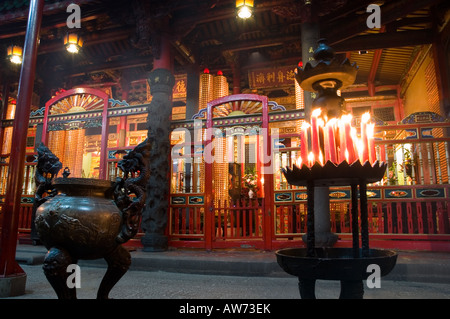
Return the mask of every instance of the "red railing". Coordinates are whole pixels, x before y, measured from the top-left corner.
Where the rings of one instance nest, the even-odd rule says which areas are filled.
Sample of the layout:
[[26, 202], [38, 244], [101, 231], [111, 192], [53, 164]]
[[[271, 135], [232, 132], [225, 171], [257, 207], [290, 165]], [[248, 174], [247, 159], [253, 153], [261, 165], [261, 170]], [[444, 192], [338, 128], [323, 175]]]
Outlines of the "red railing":
[[213, 210], [215, 218], [215, 231], [213, 234], [213, 240], [242, 239], [262, 239], [263, 233], [262, 207], [257, 200], [243, 200], [234, 202], [228, 201], [219, 202]]
[[[436, 199], [412, 199], [399, 201], [395, 200], [388, 201], [384, 199], [368, 200], [369, 232], [373, 234], [415, 234], [438, 235], [450, 235], [450, 199], [446, 198]], [[285, 203], [276, 205], [276, 235], [282, 237], [291, 236], [306, 232], [306, 201], [298, 203]], [[330, 203], [330, 212], [331, 231], [341, 233], [350, 233], [350, 226], [352, 222], [350, 213], [351, 207], [351, 201], [332, 201]], [[450, 188], [447, 185], [442, 191], [449, 192]], [[430, 191], [437, 191], [437, 189], [430, 187]], [[401, 190], [401, 188], [395, 188], [395, 192]]]
[[[368, 189], [368, 193], [375, 192], [379, 194], [381, 198], [368, 200], [369, 232], [377, 247], [386, 247], [406, 249], [425, 249], [450, 251], [450, 185], [429, 185], [425, 187], [421, 186], [373, 187]], [[275, 229], [277, 239], [299, 239], [306, 231], [307, 216], [306, 212], [307, 206], [305, 200], [297, 202], [276, 204]], [[345, 240], [350, 240], [352, 219], [350, 212], [352, 207], [349, 199], [343, 200], [330, 200], [330, 214], [331, 232], [337, 233], [341, 241], [342, 246], [350, 243]], [[386, 198], [390, 193], [402, 195], [409, 198], [398, 199]], [[420, 197], [421, 193], [431, 195], [427, 198]], [[346, 191], [345, 188], [330, 190], [335, 191]], [[438, 199], [432, 196], [441, 196]]]

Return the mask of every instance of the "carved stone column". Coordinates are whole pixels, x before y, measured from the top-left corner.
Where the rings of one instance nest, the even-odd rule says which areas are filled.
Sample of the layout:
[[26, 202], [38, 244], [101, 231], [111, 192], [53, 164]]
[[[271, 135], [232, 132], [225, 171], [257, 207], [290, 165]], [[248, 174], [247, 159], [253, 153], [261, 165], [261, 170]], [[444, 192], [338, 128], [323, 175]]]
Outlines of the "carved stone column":
[[167, 224], [168, 208], [168, 198], [170, 187], [170, 165], [169, 161], [170, 147], [170, 118], [172, 110], [172, 91], [175, 81], [174, 77], [170, 71], [166, 69], [155, 69], [150, 73], [148, 81], [153, 98], [148, 110], [148, 136], [151, 146], [149, 161], [150, 175], [146, 191], [146, 205], [143, 212], [141, 226], [145, 232], [145, 234], [141, 241], [144, 247], [143, 250], [148, 252], [163, 251], [167, 249], [168, 245], [168, 239], [164, 232]]

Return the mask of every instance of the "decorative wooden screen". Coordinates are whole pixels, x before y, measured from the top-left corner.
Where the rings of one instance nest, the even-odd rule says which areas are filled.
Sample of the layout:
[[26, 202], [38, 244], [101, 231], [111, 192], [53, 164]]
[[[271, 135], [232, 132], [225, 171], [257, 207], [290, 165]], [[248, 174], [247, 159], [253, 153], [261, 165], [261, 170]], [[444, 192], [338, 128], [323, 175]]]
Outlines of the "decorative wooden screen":
[[[46, 103], [43, 124], [42, 142], [47, 145], [50, 125], [53, 130], [67, 131], [84, 127], [93, 127], [91, 126], [101, 127], [101, 137], [100, 153], [99, 176], [100, 179], [106, 179], [107, 169], [106, 170], [107, 148], [107, 116], [108, 100], [109, 96], [104, 92], [99, 90], [87, 88], [78, 88], [66, 91], [58, 95]], [[77, 154], [72, 152], [72, 157], [77, 157]], [[72, 145], [65, 145], [66, 148]]]

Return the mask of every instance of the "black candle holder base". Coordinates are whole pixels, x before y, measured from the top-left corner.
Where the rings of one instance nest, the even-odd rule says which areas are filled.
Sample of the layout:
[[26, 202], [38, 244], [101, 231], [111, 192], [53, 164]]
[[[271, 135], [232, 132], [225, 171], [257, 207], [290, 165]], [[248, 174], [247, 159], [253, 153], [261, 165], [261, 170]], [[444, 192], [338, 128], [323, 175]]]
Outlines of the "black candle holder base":
[[307, 248], [288, 248], [276, 251], [277, 261], [284, 271], [291, 275], [298, 277], [300, 296], [304, 299], [315, 299], [315, 284], [317, 279], [326, 280], [337, 280], [341, 282], [341, 288], [340, 299], [363, 299], [364, 289], [363, 281], [367, 279], [373, 272], [369, 268], [370, 265], [375, 265], [379, 267], [380, 273], [380, 277], [387, 275], [395, 266], [397, 258], [397, 252], [390, 250], [370, 249], [366, 256], [362, 256], [362, 250], [356, 257], [354, 249], [350, 248], [315, 248], [315, 257], [309, 257]]

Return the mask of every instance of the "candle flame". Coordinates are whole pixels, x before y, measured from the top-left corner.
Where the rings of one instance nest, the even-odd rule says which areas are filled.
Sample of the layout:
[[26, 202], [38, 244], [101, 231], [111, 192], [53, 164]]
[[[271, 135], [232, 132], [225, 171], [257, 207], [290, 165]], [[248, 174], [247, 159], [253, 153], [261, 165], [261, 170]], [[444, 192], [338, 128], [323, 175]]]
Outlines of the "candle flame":
[[296, 166], [300, 168], [301, 168], [302, 164], [302, 160], [301, 156], [297, 158], [296, 162]]
[[362, 116], [361, 118], [361, 122], [367, 123], [370, 119], [370, 112], [365, 112]]
[[320, 108], [316, 108], [318, 109], [314, 109], [311, 114], [312, 117], [316, 117], [320, 116], [321, 112], [322, 112]]
[[323, 151], [320, 151], [319, 156], [319, 161], [322, 166], [324, 165], [324, 158], [322, 152]]
[[349, 160], [349, 153], [346, 147], [345, 152], [345, 158], [348, 164]]
[[345, 123], [351, 123], [352, 119], [352, 115], [350, 114], [346, 114], [341, 116], [341, 120]]
[[311, 151], [308, 155], [308, 162], [309, 166], [313, 166], [314, 162], [314, 153], [312, 152]]
[[301, 128], [302, 132], [304, 130], [306, 130], [311, 126], [308, 122], [304, 121], [302, 124]]

